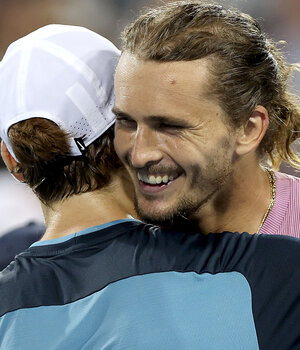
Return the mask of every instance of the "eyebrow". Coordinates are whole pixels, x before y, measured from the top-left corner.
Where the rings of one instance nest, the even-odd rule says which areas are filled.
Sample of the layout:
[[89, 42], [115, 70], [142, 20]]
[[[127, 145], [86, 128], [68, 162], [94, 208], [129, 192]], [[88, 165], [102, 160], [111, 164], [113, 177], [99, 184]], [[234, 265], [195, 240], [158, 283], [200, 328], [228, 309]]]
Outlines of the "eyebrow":
[[[177, 123], [184, 127], [186, 127], [190, 126], [186, 119], [170, 117], [171, 116], [164, 116], [150, 115], [152, 116], [147, 116], [144, 118], [146, 122], [152, 123], [155, 122], [169, 124], [177, 124]], [[134, 119], [128, 114], [118, 109], [117, 107], [113, 107], [112, 110], [113, 113], [118, 117], [122, 117], [130, 119]]]
[[112, 109], [112, 113], [116, 115], [116, 117], [124, 117], [131, 118], [129, 115], [123, 112], [116, 107], [113, 107]]

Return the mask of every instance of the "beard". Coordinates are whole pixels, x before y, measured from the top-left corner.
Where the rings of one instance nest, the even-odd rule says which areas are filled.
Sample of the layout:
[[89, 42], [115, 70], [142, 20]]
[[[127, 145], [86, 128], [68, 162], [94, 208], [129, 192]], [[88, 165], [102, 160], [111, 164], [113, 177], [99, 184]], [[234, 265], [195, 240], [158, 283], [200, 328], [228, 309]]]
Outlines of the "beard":
[[175, 210], [171, 208], [161, 213], [152, 210], [146, 211], [139, 206], [137, 197], [135, 195], [134, 201], [135, 209], [140, 219], [145, 222], [164, 227], [171, 227], [180, 225], [181, 228], [185, 223], [189, 222], [189, 218], [198, 210], [202, 203], [195, 203], [187, 198], [183, 198], [178, 204]]
[[[217, 195], [232, 178], [233, 172], [232, 166], [228, 162], [216, 174], [215, 167], [212, 163], [209, 171], [205, 171], [205, 175], [204, 177], [198, 164], [192, 166], [191, 171], [191, 180], [189, 185], [192, 193], [195, 192], [200, 194], [191, 199], [191, 196], [184, 195], [177, 201], [176, 205], [171, 206], [165, 210], [161, 211], [156, 211], [153, 204], [152, 208], [148, 205], [146, 211], [139, 203], [139, 199], [135, 193], [134, 203], [136, 211], [140, 219], [147, 223], [153, 224], [168, 228], [172, 228], [188, 230], [195, 230], [195, 225], [191, 222], [194, 220], [199, 222], [201, 209]], [[208, 189], [205, 194], [201, 193], [201, 189]], [[224, 202], [228, 197], [224, 195], [221, 201]], [[224, 210], [227, 204], [222, 203], [223, 209]]]

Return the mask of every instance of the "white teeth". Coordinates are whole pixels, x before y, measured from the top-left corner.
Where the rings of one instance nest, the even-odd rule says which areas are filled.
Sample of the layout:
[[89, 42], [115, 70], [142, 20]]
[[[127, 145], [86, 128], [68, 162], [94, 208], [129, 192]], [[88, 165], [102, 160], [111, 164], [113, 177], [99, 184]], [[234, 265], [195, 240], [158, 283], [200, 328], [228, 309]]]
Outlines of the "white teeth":
[[166, 174], [165, 176], [163, 176], [162, 180], [165, 184], [166, 183], [169, 181], [169, 178]]
[[142, 181], [149, 184], [156, 185], [156, 184], [158, 185], [163, 183], [166, 184], [170, 181], [174, 180], [174, 176], [170, 176], [166, 175], [162, 176], [157, 175], [159, 176], [149, 175], [151, 176], [144, 175], [138, 172], [137, 173], [137, 177], [139, 181]]
[[156, 184], [161, 184], [162, 180], [162, 178], [163, 177], [160, 176], [156, 177], [155, 181], [156, 179]]
[[149, 178], [149, 183], [152, 184], [156, 184], [156, 180], [155, 176], [151, 175]]

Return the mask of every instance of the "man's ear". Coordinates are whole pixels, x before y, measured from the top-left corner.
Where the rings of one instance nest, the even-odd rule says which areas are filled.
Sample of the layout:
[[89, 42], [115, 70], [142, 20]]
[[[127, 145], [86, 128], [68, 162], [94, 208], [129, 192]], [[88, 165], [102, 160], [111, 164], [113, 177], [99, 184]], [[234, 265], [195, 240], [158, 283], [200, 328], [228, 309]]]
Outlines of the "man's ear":
[[17, 162], [10, 153], [4, 141], [2, 139], [1, 144], [1, 155], [4, 162], [6, 166], [12, 175], [20, 182], [24, 182], [24, 178], [22, 173], [18, 173], [16, 170], [18, 164]]
[[236, 152], [240, 155], [244, 155], [251, 152], [251, 151], [255, 151], [258, 147], [267, 130], [269, 122], [268, 112], [265, 107], [259, 105], [255, 108], [251, 114], [250, 118], [248, 119], [247, 123], [240, 128], [240, 133], [237, 140], [237, 145]]

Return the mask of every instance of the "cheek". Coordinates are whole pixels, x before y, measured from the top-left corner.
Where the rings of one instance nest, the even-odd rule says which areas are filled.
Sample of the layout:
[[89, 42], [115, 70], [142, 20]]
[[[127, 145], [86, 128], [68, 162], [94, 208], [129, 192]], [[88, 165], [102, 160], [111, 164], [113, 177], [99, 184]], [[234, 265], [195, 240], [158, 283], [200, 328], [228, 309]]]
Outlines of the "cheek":
[[116, 127], [115, 128], [114, 147], [116, 152], [120, 159], [123, 159], [129, 149], [129, 145], [130, 143], [128, 134], [123, 131], [122, 131]]

